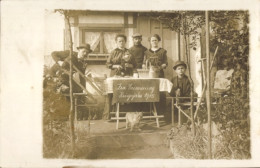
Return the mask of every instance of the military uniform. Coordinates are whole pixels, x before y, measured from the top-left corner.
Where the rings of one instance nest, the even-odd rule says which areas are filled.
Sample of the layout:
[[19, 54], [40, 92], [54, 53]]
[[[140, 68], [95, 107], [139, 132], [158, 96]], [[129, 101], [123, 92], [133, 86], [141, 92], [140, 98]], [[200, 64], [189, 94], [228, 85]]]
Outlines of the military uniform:
[[129, 51], [134, 58], [136, 63], [136, 68], [138, 69], [142, 69], [143, 59], [144, 61], [144, 54], [147, 49], [147, 48], [142, 45], [136, 45], [132, 46], [129, 50]]

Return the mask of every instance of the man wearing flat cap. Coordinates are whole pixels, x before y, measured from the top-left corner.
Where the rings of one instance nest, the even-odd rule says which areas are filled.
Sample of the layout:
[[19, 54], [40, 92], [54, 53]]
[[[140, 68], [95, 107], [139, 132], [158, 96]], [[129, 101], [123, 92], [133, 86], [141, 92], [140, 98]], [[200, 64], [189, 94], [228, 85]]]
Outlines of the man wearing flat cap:
[[134, 45], [130, 48], [129, 47], [129, 51], [133, 56], [135, 60], [137, 65], [136, 67], [137, 69], [141, 69], [142, 67], [144, 56], [144, 52], [148, 49], [141, 44], [142, 40], [142, 35], [138, 33], [136, 33], [132, 35]]
[[[87, 57], [89, 53], [93, 52], [92, 51], [89, 44], [85, 44], [78, 47], [77, 48], [78, 52], [73, 52], [72, 55], [72, 61], [73, 65], [79, 69], [83, 74], [85, 73], [86, 65], [87, 65], [86, 60]], [[66, 51], [55, 51], [51, 53], [51, 55], [53, 59], [56, 63], [51, 69], [52, 73], [58, 73], [56, 72], [63, 69], [67, 71], [71, 70], [70, 69], [70, 65], [69, 63], [70, 61], [70, 57], [69, 59], [70, 51], [68, 50], [64, 50]], [[68, 86], [69, 86], [69, 75], [61, 71], [62, 81], [62, 83]], [[86, 80], [77, 73], [74, 73], [74, 77], [77, 76], [76, 80], [83, 86], [85, 87], [86, 82], [84, 81]], [[83, 90], [79, 85], [74, 82], [75, 83], [74, 85], [73, 92], [82, 92]], [[74, 68], [73, 71], [75, 72]]]
[[[183, 61], [176, 61], [173, 67], [177, 75], [178, 76], [173, 77], [171, 81], [173, 84], [172, 89], [170, 95], [174, 97], [176, 96], [183, 97], [190, 97], [191, 89], [191, 85], [189, 80], [185, 73], [186, 72], [187, 66], [185, 62]], [[191, 101], [188, 99], [183, 99], [179, 101]], [[197, 96], [197, 93], [194, 93], [195, 96]]]
[[[182, 103], [186, 102], [190, 102], [190, 99], [188, 98], [187, 97], [190, 97], [191, 93], [191, 85], [188, 76], [185, 74], [187, 67], [186, 63], [183, 61], [176, 61], [173, 67], [177, 76], [173, 77], [171, 80], [171, 81], [173, 84], [170, 94], [173, 97], [186, 97], [185, 99], [179, 99], [179, 102]], [[175, 118], [178, 118], [178, 111], [175, 107], [174, 109], [174, 112]], [[187, 120], [187, 118], [181, 113], [182, 122], [186, 122]], [[189, 113], [189, 111], [188, 107], [182, 107], [182, 111], [183, 110], [187, 113]], [[194, 97], [197, 97], [197, 93], [194, 92]], [[196, 101], [196, 99], [193, 100]]]

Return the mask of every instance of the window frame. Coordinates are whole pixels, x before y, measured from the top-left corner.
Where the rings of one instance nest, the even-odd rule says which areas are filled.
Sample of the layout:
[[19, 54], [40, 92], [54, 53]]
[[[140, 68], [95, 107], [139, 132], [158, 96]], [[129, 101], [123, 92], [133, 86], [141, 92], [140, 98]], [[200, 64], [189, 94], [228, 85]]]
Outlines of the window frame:
[[[88, 32], [101, 32], [101, 36], [102, 40], [104, 38], [103, 34], [104, 32], [108, 32], [123, 33], [123, 28], [109, 27], [97, 27], [95, 28], [81, 28], [82, 35], [81, 38], [81, 43], [84, 44], [85, 44], [85, 33]], [[104, 50], [103, 46], [104, 46], [103, 42], [105, 41], [101, 40], [100, 47], [100, 53], [96, 53], [99, 54], [105, 54], [107, 53], [103, 53], [103, 48]]]

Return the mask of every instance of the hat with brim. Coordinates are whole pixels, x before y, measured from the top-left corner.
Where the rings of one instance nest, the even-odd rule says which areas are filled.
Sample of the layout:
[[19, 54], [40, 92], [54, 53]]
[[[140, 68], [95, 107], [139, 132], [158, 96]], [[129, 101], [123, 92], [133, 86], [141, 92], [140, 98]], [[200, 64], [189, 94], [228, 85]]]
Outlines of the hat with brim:
[[132, 35], [133, 38], [140, 37], [142, 37], [142, 35], [138, 33], [136, 33]]
[[177, 67], [181, 65], [185, 67], [186, 69], [187, 67], [187, 66], [185, 62], [183, 61], [176, 61], [173, 67], [173, 68], [175, 71]]
[[84, 48], [90, 52], [92, 52], [92, 51], [89, 44], [83, 44], [77, 47], [78, 50]]

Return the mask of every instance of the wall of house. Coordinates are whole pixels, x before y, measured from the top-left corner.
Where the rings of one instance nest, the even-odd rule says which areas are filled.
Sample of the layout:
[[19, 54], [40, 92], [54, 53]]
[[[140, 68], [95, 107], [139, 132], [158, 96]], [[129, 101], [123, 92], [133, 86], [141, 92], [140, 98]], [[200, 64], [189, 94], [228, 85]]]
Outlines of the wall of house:
[[[128, 13], [126, 14], [122, 12], [117, 12], [113, 13], [109, 12], [110, 13], [104, 12], [94, 12], [96, 13], [92, 13], [85, 15], [81, 15], [77, 17], [71, 18], [70, 23], [71, 21], [72, 28], [71, 26], [72, 31], [73, 43], [73, 49], [76, 50], [76, 47], [84, 43], [84, 39], [82, 39], [83, 33], [82, 35], [84, 29], [94, 29], [92, 30], [99, 29], [108, 29], [114, 30], [112, 29], [122, 30], [118, 32], [127, 35], [127, 40], [126, 47], [128, 48], [132, 46], [133, 44], [131, 35], [132, 36], [136, 31], [136, 25], [134, 25], [134, 17], [132, 13]], [[89, 65], [88, 68], [97, 76], [103, 77], [105, 75], [109, 76], [110, 72], [110, 70], [106, 68], [105, 63], [106, 62], [104, 62], [94, 65]], [[116, 45], [116, 44], [114, 39], [111, 39], [110, 43], [115, 49]], [[68, 43], [68, 37], [66, 36], [65, 40], [67, 45], [64, 47], [67, 49], [69, 48]]]
[[[80, 44], [82, 43], [80, 29], [88, 28], [93, 27], [91, 28], [106, 27], [115, 27], [122, 28], [122, 33], [124, 33], [128, 38], [126, 46], [129, 48], [133, 45], [132, 39], [132, 35], [137, 32], [143, 35], [143, 45], [150, 49], [150, 44], [148, 38], [153, 34], [159, 34], [163, 40], [160, 42], [160, 46], [167, 50], [168, 61], [169, 65], [165, 71], [165, 78], [171, 79], [173, 72], [172, 68], [173, 64], [178, 58], [178, 40], [177, 33], [170, 31], [167, 27], [156, 20], [148, 17], [140, 16], [136, 17], [136, 24], [134, 24], [135, 20], [134, 15], [131, 13], [123, 14], [125, 13], [115, 13], [107, 15], [102, 13], [100, 14], [91, 14], [84, 16], [80, 16], [71, 20], [73, 26], [74, 50]], [[102, 73], [101, 76], [104, 74], [104, 68], [100, 68], [103, 70], [99, 72]], [[115, 41], [111, 41], [111, 43], [115, 43]], [[97, 65], [101, 67], [103, 65]], [[106, 75], [108, 71], [110, 70], [107, 70]]]

